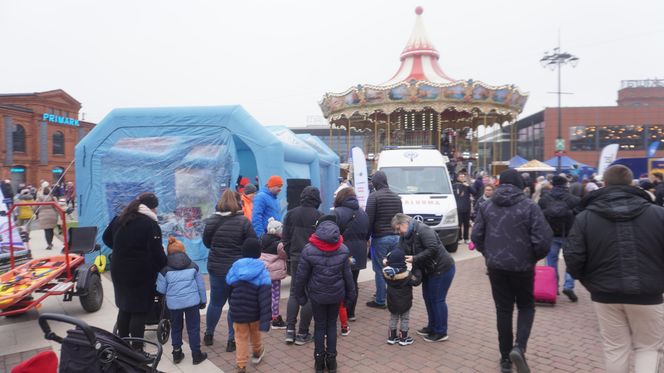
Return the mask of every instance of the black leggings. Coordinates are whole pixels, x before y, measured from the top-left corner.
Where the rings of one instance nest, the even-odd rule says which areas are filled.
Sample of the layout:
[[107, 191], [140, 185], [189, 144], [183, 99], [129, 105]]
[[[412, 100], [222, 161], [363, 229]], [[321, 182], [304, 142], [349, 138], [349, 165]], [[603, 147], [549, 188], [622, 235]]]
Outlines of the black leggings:
[[52, 228], [48, 229], [44, 229], [45, 236], [46, 242], [48, 246], [52, 246], [53, 239], [54, 235], [54, 229]]
[[355, 316], [355, 310], [357, 302], [357, 300], [359, 296], [358, 279], [360, 271], [359, 269], [355, 270], [352, 270], [352, 273], [355, 286], [356, 290], [356, 295], [355, 299], [352, 299], [349, 303], [345, 305], [347, 310], [348, 316]]
[[[119, 337], [128, 337], [143, 338], [144, 336], [145, 327], [147, 316], [147, 312], [131, 312], [120, 310], [118, 312], [117, 321], [118, 333]], [[141, 349], [144, 345], [141, 343], [132, 343], [133, 347], [136, 349]]]

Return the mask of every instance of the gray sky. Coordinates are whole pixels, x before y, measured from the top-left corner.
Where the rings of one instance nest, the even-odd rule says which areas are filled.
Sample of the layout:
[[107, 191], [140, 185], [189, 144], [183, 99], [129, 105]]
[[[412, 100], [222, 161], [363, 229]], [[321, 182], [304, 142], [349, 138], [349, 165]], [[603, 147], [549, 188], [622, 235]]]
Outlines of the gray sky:
[[315, 123], [322, 117], [317, 104], [325, 92], [340, 92], [356, 84], [378, 84], [388, 80], [399, 68], [399, 57], [415, 22], [414, 8], [420, 4], [424, 9], [423, 20], [432, 41], [440, 53], [440, 66], [454, 79], [476, 79], [492, 85], [514, 84], [531, 95], [522, 116], [556, 104], [556, 81], [556, 73], [540, 66], [539, 59], [557, 44], [560, 29], [562, 49], [580, 57], [578, 68], [563, 67], [563, 91], [575, 93], [563, 97], [563, 106], [614, 105], [622, 79], [664, 78], [664, 0], [615, 1], [611, 0], [405, 1], [184, 1], [123, 0], [105, 1], [82, 0], [1, 0], [0, 5], [0, 93], [41, 91], [62, 88], [83, 103], [86, 120], [99, 121], [115, 107], [179, 106], [241, 104], [263, 124], [297, 126]]

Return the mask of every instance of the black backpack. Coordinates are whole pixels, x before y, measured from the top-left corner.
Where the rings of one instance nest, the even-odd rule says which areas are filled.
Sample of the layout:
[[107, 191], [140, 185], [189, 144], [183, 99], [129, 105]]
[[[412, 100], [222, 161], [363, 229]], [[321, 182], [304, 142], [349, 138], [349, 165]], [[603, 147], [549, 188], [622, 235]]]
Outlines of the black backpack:
[[558, 199], [550, 197], [546, 207], [542, 212], [552, 228], [562, 228], [566, 230], [570, 227], [574, 217], [572, 209], [565, 199]]

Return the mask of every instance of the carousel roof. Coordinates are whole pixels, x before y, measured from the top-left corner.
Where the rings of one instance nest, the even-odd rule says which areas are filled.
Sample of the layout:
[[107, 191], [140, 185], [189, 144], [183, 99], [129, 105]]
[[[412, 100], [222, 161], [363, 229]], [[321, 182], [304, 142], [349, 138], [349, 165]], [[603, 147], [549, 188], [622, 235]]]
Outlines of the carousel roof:
[[528, 95], [521, 92], [513, 84], [494, 86], [470, 79], [466, 80], [454, 80], [445, 73], [438, 64], [440, 55], [428, 36], [422, 20], [423, 9], [417, 6], [415, 26], [400, 56], [401, 64], [396, 74], [386, 82], [380, 85], [356, 85], [341, 93], [326, 93], [319, 104], [324, 116], [332, 123], [338, 120], [347, 121], [352, 117], [358, 119], [353, 122], [358, 125], [373, 114], [389, 115], [397, 113], [431, 110], [445, 115], [445, 121], [472, 125], [487, 124], [487, 117], [491, 118], [491, 123], [501, 123], [507, 121], [514, 121], [525, 105]]
[[453, 82], [454, 80], [445, 74], [438, 64], [439, 56], [438, 52], [429, 38], [421, 18], [423, 11], [422, 7], [418, 6], [415, 11], [417, 15], [415, 25], [407, 44], [401, 54], [401, 66], [395, 75], [382, 85], [390, 85], [406, 81], [415, 80], [423, 80], [436, 83], [444, 83]]

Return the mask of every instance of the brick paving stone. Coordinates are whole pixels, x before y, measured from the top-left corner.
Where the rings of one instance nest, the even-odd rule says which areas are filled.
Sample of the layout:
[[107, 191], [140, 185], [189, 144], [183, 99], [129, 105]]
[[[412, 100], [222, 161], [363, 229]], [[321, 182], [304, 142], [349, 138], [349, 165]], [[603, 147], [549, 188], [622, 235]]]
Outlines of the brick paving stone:
[[[457, 263], [457, 272], [447, 299], [449, 310], [449, 341], [435, 343], [425, 343], [414, 331], [426, 324], [426, 314], [420, 288], [415, 288], [410, 327], [415, 343], [409, 346], [390, 346], [385, 343], [389, 316], [388, 311], [369, 308], [364, 305], [374, 292], [374, 281], [360, 283], [360, 296], [356, 312], [358, 320], [350, 324], [352, 331], [349, 336], [338, 336], [338, 354], [339, 372], [383, 372], [387, 367], [392, 371], [447, 372], [484, 372], [499, 371], [498, 363], [499, 357], [494, 304], [492, 299], [483, 259], [477, 258]], [[559, 297], [556, 306], [538, 306], [526, 356], [533, 372], [602, 372], [604, 366], [602, 351], [599, 340], [597, 323], [589, 295], [579, 283], [576, 290], [580, 301], [572, 304], [565, 296]], [[313, 366], [313, 342], [303, 346], [287, 345], [283, 342], [284, 330], [274, 330], [264, 334], [264, 341], [268, 349], [263, 363], [256, 367], [249, 367], [248, 372], [288, 371], [297, 372], [311, 371]], [[211, 353], [211, 361], [223, 370], [233, 372], [235, 365], [235, 354], [224, 352], [227, 330], [223, 314], [215, 335], [215, 344], [212, 348], [202, 347]], [[281, 311], [286, 310], [286, 298], [281, 301]]]
[[[339, 373], [383, 373], [387, 371], [448, 372], [498, 372], [499, 357], [494, 306], [482, 257], [458, 262], [457, 271], [447, 299], [449, 309], [448, 342], [426, 343], [414, 331], [426, 324], [426, 314], [420, 288], [415, 288], [410, 327], [415, 343], [409, 346], [389, 346], [386, 342], [389, 313], [385, 310], [372, 309], [364, 306], [374, 292], [374, 281], [360, 283], [360, 296], [356, 311], [357, 321], [350, 323], [352, 331], [350, 336], [338, 336], [338, 353]], [[598, 333], [598, 326], [588, 292], [578, 282], [576, 290], [579, 300], [576, 304], [569, 302], [565, 296], [559, 297], [556, 306], [538, 306], [526, 356], [533, 372], [569, 372], [598, 373], [604, 371], [603, 353]], [[263, 362], [255, 367], [249, 364], [248, 372], [308, 372], [313, 370], [313, 342], [303, 346], [287, 345], [283, 342], [285, 330], [273, 330], [263, 335], [267, 351]], [[212, 363], [226, 372], [235, 372], [235, 353], [226, 353], [227, 328], [224, 313], [218, 324], [213, 347], [202, 346]], [[0, 373], [7, 372], [16, 364], [42, 350], [33, 350], [22, 353], [0, 356]], [[281, 310], [285, 317], [286, 299], [281, 300]], [[171, 354], [170, 344], [163, 349], [165, 354]], [[201, 334], [205, 329], [205, 318], [202, 317]]]

